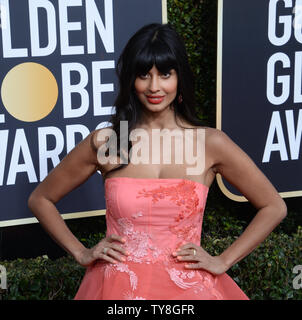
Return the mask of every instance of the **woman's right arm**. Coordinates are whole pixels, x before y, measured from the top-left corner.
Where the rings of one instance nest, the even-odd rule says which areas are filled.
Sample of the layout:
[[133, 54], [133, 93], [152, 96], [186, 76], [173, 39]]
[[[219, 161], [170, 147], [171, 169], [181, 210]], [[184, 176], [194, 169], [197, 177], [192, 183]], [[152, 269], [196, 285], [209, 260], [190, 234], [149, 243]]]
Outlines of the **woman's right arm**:
[[[123, 261], [121, 254], [125, 254], [124, 249], [115, 242], [123, 243], [121, 236], [113, 235], [104, 239], [94, 247], [89, 249], [84, 246], [73, 234], [67, 226], [58, 211], [55, 205], [60, 199], [83, 183], [97, 171], [98, 167], [96, 152], [95, 148], [91, 148], [94, 144], [96, 131], [93, 131], [71, 151], [67, 154], [64, 158], [32, 192], [28, 200], [28, 207], [37, 218], [43, 227], [54, 240], [66, 251], [74, 257], [77, 262], [86, 267], [95, 260], [100, 258], [113, 263], [117, 260]], [[111, 249], [105, 256], [103, 253], [104, 246]]]

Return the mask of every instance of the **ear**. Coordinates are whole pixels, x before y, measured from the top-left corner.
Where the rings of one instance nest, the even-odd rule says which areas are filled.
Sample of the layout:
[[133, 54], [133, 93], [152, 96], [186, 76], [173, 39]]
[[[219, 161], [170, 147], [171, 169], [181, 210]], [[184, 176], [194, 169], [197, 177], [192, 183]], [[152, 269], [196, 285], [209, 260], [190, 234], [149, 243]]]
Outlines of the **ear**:
[[179, 94], [177, 99], [179, 104], [181, 104], [183, 101], [182, 94]]

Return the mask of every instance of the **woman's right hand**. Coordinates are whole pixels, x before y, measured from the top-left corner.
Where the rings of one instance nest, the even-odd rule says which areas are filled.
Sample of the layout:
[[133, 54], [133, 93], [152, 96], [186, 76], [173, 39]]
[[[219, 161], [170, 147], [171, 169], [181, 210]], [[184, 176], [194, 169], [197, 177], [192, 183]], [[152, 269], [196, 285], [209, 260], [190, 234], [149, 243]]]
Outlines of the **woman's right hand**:
[[[97, 244], [93, 247], [89, 249], [87, 248], [83, 249], [75, 258], [78, 263], [83, 266], [86, 267], [92, 264], [96, 260], [100, 259], [112, 263], [117, 263], [117, 261], [124, 262], [126, 258], [122, 255], [128, 256], [128, 252], [120, 245], [115, 242], [119, 242], [123, 244], [127, 241], [123, 237], [113, 234], [103, 239]], [[104, 251], [105, 247], [107, 249]]]

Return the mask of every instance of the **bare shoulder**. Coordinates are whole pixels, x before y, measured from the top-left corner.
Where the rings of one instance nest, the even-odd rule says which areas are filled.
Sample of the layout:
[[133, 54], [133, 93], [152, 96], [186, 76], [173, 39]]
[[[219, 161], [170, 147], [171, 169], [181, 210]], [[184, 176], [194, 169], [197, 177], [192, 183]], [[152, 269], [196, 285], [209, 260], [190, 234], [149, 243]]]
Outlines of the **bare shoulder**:
[[225, 141], [230, 139], [227, 134], [220, 130], [215, 128], [209, 127], [204, 127], [206, 135], [206, 142], [210, 147], [210, 145], [215, 146], [220, 146], [218, 145], [225, 142]]
[[204, 130], [205, 137], [205, 141], [206, 149], [209, 151], [215, 151], [215, 149], [222, 147], [227, 143], [228, 143], [232, 142], [228, 135], [222, 131], [218, 129], [210, 127], [205, 127], [207, 126], [201, 127], [201, 126], [197, 128], [200, 129]]
[[218, 129], [210, 127], [204, 126], [195, 126], [193, 130], [197, 132], [199, 130], [204, 131], [205, 143], [207, 148], [212, 147], [218, 146], [219, 148], [219, 144], [223, 144], [228, 138], [228, 137], [225, 133]]
[[224, 132], [218, 129], [207, 127], [205, 131], [205, 138], [206, 154], [211, 164], [211, 168], [215, 174], [219, 174], [223, 177], [239, 191], [257, 208], [261, 208], [270, 204], [274, 205], [279, 210], [285, 211], [285, 206], [284, 202], [273, 185], [247, 153]]
[[104, 143], [106, 142], [106, 140], [105, 138], [109, 136], [112, 132], [112, 130], [113, 126], [109, 126], [107, 127], [93, 130], [91, 133], [91, 138], [90, 143], [91, 141], [91, 146], [95, 152], [96, 151], [97, 151], [100, 146]]
[[[217, 161], [216, 157], [217, 151], [213, 148], [215, 144], [219, 144], [222, 139], [220, 130], [211, 127], [205, 126], [195, 126], [194, 130], [196, 135], [197, 136], [201, 137], [202, 140], [201, 140], [204, 145], [205, 149], [206, 162], [208, 167], [214, 172], [212, 173], [216, 173], [215, 168], [215, 164]], [[199, 135], [199, 132], [201, 132], [201, 135]]]
[[250, 165], [252, 165], [252, 161], [245, 151], [238, 146], [226, 133], [219, 129], [207, 127], [205, 137], [205, 142], [207, 155], [211, 158], [213, 165], [212, 169], [216, 173], [221, 172], [223, 167], [233, 164], [239, 165], [240, 164], [249, 162]]
[[221, 130], [215, 128], [207, 127], [205, 129], [205, 140], [206, 146], [208, 150], [213, 152], [217, 152], [221, 151], [221, 148], [225, 149], [231, 146], [234, 147], [238, 147], [235, 143], [226, 133]]

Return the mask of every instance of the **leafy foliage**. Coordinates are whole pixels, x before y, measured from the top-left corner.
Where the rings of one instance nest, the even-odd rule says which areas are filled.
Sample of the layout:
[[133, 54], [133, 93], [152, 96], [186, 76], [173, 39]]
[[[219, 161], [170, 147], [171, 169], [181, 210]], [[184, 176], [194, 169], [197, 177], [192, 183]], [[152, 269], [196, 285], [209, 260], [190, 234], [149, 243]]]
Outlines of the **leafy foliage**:
[[64, 257], [54, 261], [50, 259], [46, 256], [30, 259], [19, 259], [12, 261], [5, 261], [0, 263], [6, 267], [7, 273], [7, 290], [2, 290], [3, 300], [51, 300], [72, 299], [80, 283], [81, 277], [83, 276], [84, 268], [75, 263], [73, 259], [69, 257]]
[[197, 105], [196, 107], [199, 112], [200, 119], [204, 120], [206, 125], [215, 127], [216, 115], [216, 58], [217, 8], [217, 1], [209, 0], [194, 0], [190, 1], [182, 0], [168, 0], [168, 21], [182, 37], [186, 45], [190, 63], [196, 77], [196, 95]]

